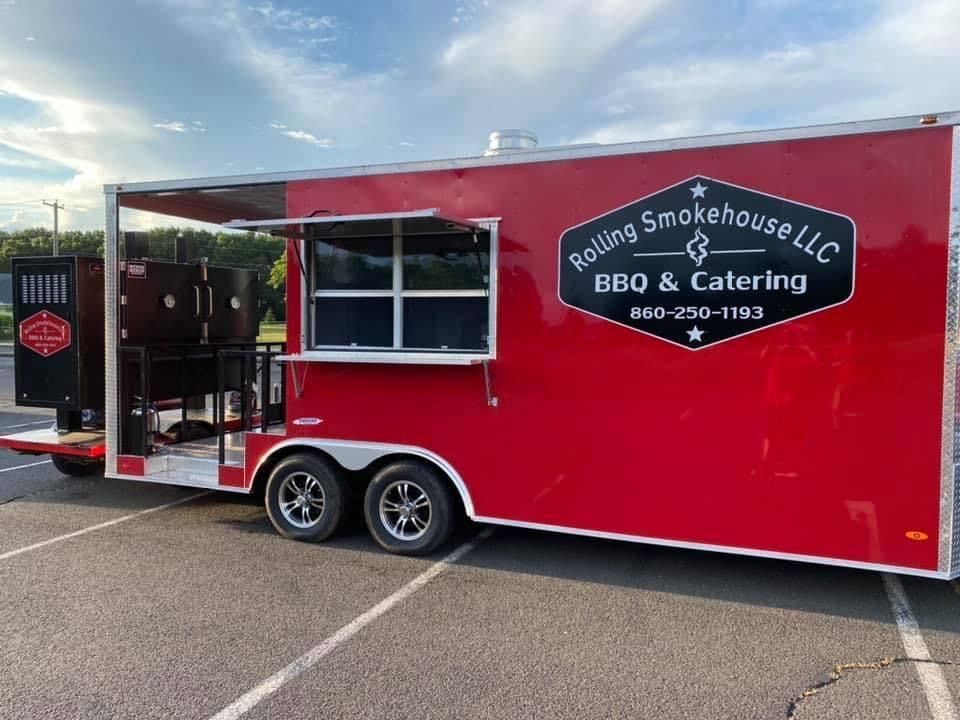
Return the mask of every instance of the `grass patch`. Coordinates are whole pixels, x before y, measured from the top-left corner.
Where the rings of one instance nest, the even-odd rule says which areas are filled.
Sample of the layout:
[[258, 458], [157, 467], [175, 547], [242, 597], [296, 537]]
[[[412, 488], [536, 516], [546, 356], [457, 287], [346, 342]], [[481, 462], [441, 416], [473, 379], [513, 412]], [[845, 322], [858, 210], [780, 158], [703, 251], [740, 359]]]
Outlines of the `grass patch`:
[[0, 341], [8, 342], [13, 340], [13, 312], [11, 307], [6, 306], [4, 307], [0, 307]]
[[[260, 324], [260, 333], [257, 339], [258, 342], [269, 342], [276, 343], [286, 341], [286, 324], [283, 322], [264, 322]], [[9, 342], [13, 340], [13, 312], [11, 307], [0, 307], [0, 342]]]
[[260, 322], [260, 333], [257, 339], [258, 342], [284, 342], [286, 339], [286, 324], [283, 322]]

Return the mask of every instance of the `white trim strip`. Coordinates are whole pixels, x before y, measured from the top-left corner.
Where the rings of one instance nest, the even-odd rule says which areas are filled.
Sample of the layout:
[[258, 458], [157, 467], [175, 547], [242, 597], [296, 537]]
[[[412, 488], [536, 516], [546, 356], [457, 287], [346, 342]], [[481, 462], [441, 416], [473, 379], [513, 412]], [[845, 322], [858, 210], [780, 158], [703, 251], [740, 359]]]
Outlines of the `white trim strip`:
[[3, 473], [17, 470], [27, 468], [43, 465], [49, 464], [53, 461], [48, 459], [49, 460], [40, 461], [16, 466], [5, 468], [0, 469], [0, 473]]
[[55, 419], [51, 417], [44, 420], [17, 424], [1, 427], [0, 426], [0, 430], [12, 429], [42, 424], [53, 425], [55, 421]]
[[[262, 185], [294, 181], [404, 173], [555, 161], [672, 150], [717, 147], [766, 142], [785, 141], [912, 129], [933, 129], [960, 124], [960, 112], [953, 111], [831, 124], [739, 132], [733, 133], [605, 145], [601, 144], [548, 148], [490, 156], [480, 156], [400, 163], [281, 172], [129, 183], [104, 185], [105, 193], [131, 194]], [[922, 119], [931, 116], [937, 117], [936, 124], [921, 124]]]
[[203, 496], [211, 494], [212, 491], [198, 493], [161, 505], [149, 508], [69, 533], [51, 538], [37, 543], [0, 554], [0, 561], [6, 560], [13, 557], [93, 532], [126, 522], [137, 518], [179, 505], [183, 504]]
[[237, 219], [223, 223], [224, 227], [232, 229], [253, 229], [261, 227], [271, 227], [291, 225], [309, 225], [340, 224], [348, 222], [381, 221], [398, 219], [427, 218], [438, 217], [439, 208], [430, 208], [407, 211], [401, 211], [389, 213], [376, 213], [316, 216], [254, 220]]
[[210, 492], [222, 492], [244, 494], [250, 494], [250, 488], [221, 485], [216, 482], [204, 481], [200, 482], [187, 479], [168, 479], [159, 477], [155, 475], [138, 475], [115, 473], [111, 473], [105, 476], [110, 479], [115, 479], [153, 484], [167, 485], [186, 488], [199, 488], [206, 489]]
[[724, 553], [752, 557], [803, 562], [882, 572], [890, 572], [934, 579], [952, 579], [947, 573], [908, 567], [887, 565], [834, 558], [711, 544], [590, 530], [570, 527], [512, 520], [471, 514], [470, 518], [476, 522], [528, 529], [563, 533], [581, 536], [693, 550]]
[[360, 615], [291, 663], [243, 695], [234, 702], [210, 718], [210, 720], [235, 720], [278, 691], [287, 683], [295, 679], [377, 619], [427, 584], [489, 537], [494, 532], [494, 528], [487, 528], [470, 541], [466, 542], [395, 592]]
[[923, 687], [933, 720], [957, 720], [957, 712], [947, 684], [940, 666], [930, 662], [931, 656], [922, 635], [917, 621], [912, 612], [907, 595], [900, 580], [896, 575], [885, 573], [883, 577], [884, 585], [907, 657], [914, 660], [927, 661], [913, 663]]

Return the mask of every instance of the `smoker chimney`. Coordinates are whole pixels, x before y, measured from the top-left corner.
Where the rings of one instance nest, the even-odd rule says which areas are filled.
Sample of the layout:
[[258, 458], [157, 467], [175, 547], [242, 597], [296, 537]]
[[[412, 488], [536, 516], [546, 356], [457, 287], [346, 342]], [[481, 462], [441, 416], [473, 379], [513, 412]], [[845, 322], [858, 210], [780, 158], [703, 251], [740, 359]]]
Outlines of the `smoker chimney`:
[[537, 135], [531, 131], [518, 129], [509, 129], [490, 132], [488, 148], [483, 154], [487, 156], [536, 149], [538, 142]]

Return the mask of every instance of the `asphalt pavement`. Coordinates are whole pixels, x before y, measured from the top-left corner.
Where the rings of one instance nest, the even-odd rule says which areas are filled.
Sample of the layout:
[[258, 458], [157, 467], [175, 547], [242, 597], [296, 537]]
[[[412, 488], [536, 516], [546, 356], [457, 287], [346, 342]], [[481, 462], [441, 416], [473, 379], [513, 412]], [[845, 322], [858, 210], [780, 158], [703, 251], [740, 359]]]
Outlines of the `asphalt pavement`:
[[[951, 582], [901, 579], [929, 663], [911, 663], [882, 576], [877, 573], [679, 550], [501, 528], [491, 531], [466, 522], [450, 545], [428, 559], [388, 556], [368, 538], [358, 518], [333, 541], [318, 546], [284, 540], [274, 533], [259, 502], [251, 498], [174, 487], [59, 475], [45, 459], [0, 452], [0, 718], [27, 718], [445, 718], [937, 718], [954, 717], [960, 683], [960, 598]], [[12, 406], [10, 361], [0, 357], [0, 432], [14, 432], [24, 423], [46, 423], [51, 416]], [[930, 685], [930, 668], [945, 685], [946, 698]]]

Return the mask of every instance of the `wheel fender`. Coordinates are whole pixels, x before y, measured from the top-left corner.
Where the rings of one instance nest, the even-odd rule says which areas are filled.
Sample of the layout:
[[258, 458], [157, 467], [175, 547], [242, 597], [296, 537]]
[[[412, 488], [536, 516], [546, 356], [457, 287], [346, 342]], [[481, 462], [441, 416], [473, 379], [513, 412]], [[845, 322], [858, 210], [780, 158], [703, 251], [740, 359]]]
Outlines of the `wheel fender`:
[[385, 455], [406, 454], [423, 458], [434, 464], [449, 477], [460, 497], [467, 516], [472, 519], [475, 515], [472, 498], [461, 476], [449, 462], [439, 455], [425, 448], [405, 445], [329, 439], [294, 438], [282, 441], [271, 448], [259, 461], [252, 476], [256, 477], [263, 466], [271, 460], [275, 453], [285, 448], [298, 447], [313, 448], [325, 452], [345, 468], [354, 471], [362, 470]]

